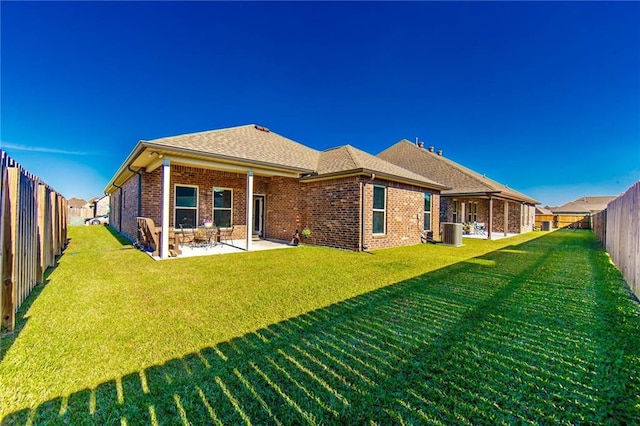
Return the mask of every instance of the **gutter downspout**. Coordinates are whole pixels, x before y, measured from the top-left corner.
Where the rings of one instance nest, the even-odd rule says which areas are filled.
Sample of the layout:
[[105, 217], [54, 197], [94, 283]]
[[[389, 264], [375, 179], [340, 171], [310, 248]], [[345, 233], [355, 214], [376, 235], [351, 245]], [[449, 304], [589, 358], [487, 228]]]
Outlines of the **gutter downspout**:
[[113, 186], [119, 189], [120, 190], [119, 195], [119, 207], [118, 220], [119, 224], [118, 231], [120, 233], [122, 233], [122, 206], [123, 192], [122, 187], [118, 186], [114, 181]]
[[367, 247], [365, 239], [365, 226], [364, 222], [365, 218], [365, 188], [368, 183], [372, 183], [375, 178], [375, 173], [371, 173], [371, 175], [368, 181], [361, 182], [361, 217], [360, 221], [361, 241], [361, 248], [360, 246], [361, 251], [366, 251], [368, 247]]
[[142, 176], [140, 172], [131, 168], [131, 165], [127, 165], [127, 169], [132, 172], [137, 174], [138, 176], [138, 187], [137, 208], [137, 216], [140, 217], [141, 215], [141, 198], [142, 190], [141, 186], [142, 182]]

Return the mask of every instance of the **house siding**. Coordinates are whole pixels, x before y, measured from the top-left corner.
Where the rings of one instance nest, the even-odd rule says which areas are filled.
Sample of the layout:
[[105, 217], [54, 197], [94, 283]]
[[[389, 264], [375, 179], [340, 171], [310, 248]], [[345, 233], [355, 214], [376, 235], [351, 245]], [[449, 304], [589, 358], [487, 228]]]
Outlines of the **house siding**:
[[[287, 241], [291, 241], [296, 229], [301, 230], [306, 226], [309, 226], [309, 221], [303, 214], [302, 201], [303, 197], [301, 193], [303, 185], [295, 179], [280, 177], [273, 177], [264, 182], [263, 189], [259, 190], [265, 195], [265, 238]], [[258, 189], [253, 192], [259, 193]]]
[[[508, 233], [520, 233], [532, 231], [535, 219], [535, 206], [518, 202], [493, 198], [493, 213], [492, 232], [504, 232], [504, 203], [508, 203]], [[469, 203], [477, 203], [477, 222], [484, 223], [488, 226], [489, 222], [489, 200], [480, 198], [466, 198], [456, 197], [456, 198], [441, 196], [442, 210], [441, 220], [444, 222], [453, 222], [453, 203], [455, 199], [462, 205], [464, 202], [464, 218], [462, 215], [462, 208], [459, 206], [458, 217], [459, 223], [468, 221]]]
[[[377, 180], [365, 186], [365, 239], [364, 244], [369, 249], [375, 249], [409, 245], [420, 243], [420, 234], [423, 230], [424, 198], [424, 193], [429, 191], [422, 188], [391, 182]], [[373, 235], [373, 185], [386, 186], [386, 229], [384, 235]], [[439, 194], [432, 193], [432, 227], [435, 239], [439, 239]]]
[[[301, 240], [302, 244], [317, 245], [357, 251], [362, 247], [362, 235], [360, 225], [362, 210], [362, 184], [365, 190], [364, 235], [367, 248], [374, 249], [415, 244], [419, 243], [423, 224], [424, 192], [432, 193], [432, 228], [435, 238], [439, 238], [440, 195], [423, 188], [381, 180], [376, 180], [373, 184], [387, 186], [387, 213], [386, 234], [372, 236], [372, 224], [373, 188], [367, 177], [357, 176], [307, 182], [302, 182], [293, 178], [254, 176], [254, 194], [265, 195], [265, 221], [264, 238], [291, 241], [295, 231], [309, 227], [312, 235]], [[212, 200], [214, 187], [233, 189], [233, 207], [234, 239], [246, 238], [246, 174], [175, 165], [171, 167], [170, 182], [170, 227], [174, 227], [174, 194], [176, 185], [189, 185], [198, 187], [198, 204], [197, 219], [199, 223], [212, 217]], [[140, 215], [151, 218], [157, 226], [161, 224], [162, 193], [162, 167], [150, 173], [141, 173], [141, 198]], [[123, 187], [122, 233], [134, 240], [137, 232], [135, 219], [138, 214], [138, 176], [134, 175]], [[117, 224], [119, 208], [117, 202], [119, 195], [117, 190], [111, 198], [114, 224]]]
[[[233, 189], [232, 207], [233, 239], [246, 238], [246, 227], [245, 223], [246, 211], [246, 174], [180, 166], [171, 166], [170, 179], [170, 204], [169, 223], [172, 228], [175, 222], [174, 207], [174, 194], [176, 185], [189, 185], [198, 187], [198, 206], [197, 217], [198, 223], [202, 223], [205, 219], [213, 219], [213, 188]], [[146, 175], [143, 180], [145, 184], [142, 196], [142, 215], [153, 219], [156, 224], [161, 223], [162, 194], [162, 170], [158, 169]], [[269, 206], [269, 177], [254, 176], [254, 194], [266, 195], [266, 205]], [[268, 232], [269, 217], [267, 211], [265, 236], [269, 237]]]
[[137, 229], [136, 218], [138, 214], [139, 177], [135, 174], [110, 196], [110, 225], [133, 242], [137, 236]]
[[311, 230], [311, 236], [307, 238], [303, 237], [303, 243], [337, 248], [356, 251], [360, 249], [360, 211], [361, 207], [360, 188], [360, 177], [347, 177], [343, 178], [314, 182], [302, 183], [300, 195], [302, 202], [303, 210], [301, 226], [301, 230], [307, 227]]

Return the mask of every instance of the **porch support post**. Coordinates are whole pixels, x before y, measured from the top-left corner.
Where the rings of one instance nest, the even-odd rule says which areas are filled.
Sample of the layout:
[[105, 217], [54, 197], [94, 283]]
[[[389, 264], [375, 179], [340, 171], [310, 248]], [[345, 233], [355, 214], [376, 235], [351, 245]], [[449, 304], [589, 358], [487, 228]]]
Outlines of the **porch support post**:
[[251, 250], [252, 236], [252, 227], [253, 205], [253, 172], [249, 171], [247, 174], [246, 202], [246, 250], [249, 251]]
[[169, 201], [170, 193], [170, 161], [166, 158], [163, 162], [162, 175], [162, 207], [161, 230], [160, 257], [163, 259], [168, 258], [169, 254], [169, 213], [170, 199]]
[[508, 200], [504, 200], [504, 236], [507, 237], [508, 231]]
[[493, 214], [493, 197], [489, 196], [489, 217], [487, 231], [487, 239], [491, 239], [492, 232]]

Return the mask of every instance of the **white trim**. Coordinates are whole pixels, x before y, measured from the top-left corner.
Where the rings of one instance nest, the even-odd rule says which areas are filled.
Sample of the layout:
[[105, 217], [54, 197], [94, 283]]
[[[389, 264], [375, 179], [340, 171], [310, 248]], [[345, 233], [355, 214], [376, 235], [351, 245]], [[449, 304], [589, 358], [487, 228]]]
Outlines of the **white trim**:
[[[212, 189], [212, 216], [211, 220], [215, 222], [215, 209], [216, 211], [215, 202], [215, 194], [214, 196], [216, 190], [231, 191], [231, 206], [229, 209], [225, 208], [218, 208], [218, 210], [230, 210], [230, 221], [229, 228], [233, 226], [234, 223], [233, 218], [233, 210], [234, 195], [233, 188], [222, 187], [218, 187], [214, 186]], [[220, 228], [222, 229], [229, 229], [227, 228]], [[218, 224], [215, 225], [219, 228]]]
[[200, 204], [199, 185], [186, 184], [176, 183], [174, 185], [174, 196], [173, 213], [173, 217], [174, 229], [177, 229], [178, 221], [176, 216], [177, 190], [177, 186], [183, 187], [196, 188], [196, 206], [192, 208], [193, 207], [179, 207], [182, 209], [194, 209], [196, 213], [195, 217], [194, 228], [198, 226], [199, 202]]
[[[262, 197], [262, 219], [260, 224], [261, 226], [262, 237], [264, 238], [266, 223], [266, 194], [260, 194], [254, 193], [252, 198], [258, 197]], [[251, 229], [252, 234], [253, 232], [254, 224], [252, 220]], [[254, 214], [255, 216], [255, 212], [254, 210]]]
[[171, 168], [170, 161], [166, 158], [163, 162], [162, 175], [162, 211], [161, 238], [160, 257], [164, 259], [169, 257], [169, 217], [170, 195], [170, 178]]
[[477, 222], [477, 218], [478, 202], [471, 201], [467, 203], [467, 205], [468, 209], [466, 213], [467, 213], [467, 222], [471, 223], [476, 222]]
[[[264, 176], [275, 176], [297, 178], [301, 176], [302, 172], [291, 172], [251, 167], [215, 161], [211, 161], [181, 157], [165, 155], [164, 159], [170, 159], [174, 165], [178, 165], [191, 166], [216, 170], [222, 170], [243, 173], [247, 173], [249, 172]], [[162, 164], [161, 162], [154, 161], [145, 167], [145, 171], [149, 173], [152, 172]]]
[[251, 251], [252, 241], [252, 233], [251, 229], [252, 227], [251, 223], [253, 207], [253, 172], [249, 170], [247, 174], [246, 197], [246, 251]]
[[[386, 223], [387, 213], [386, 215], [387, 205], [388, 191], [386, 186], [380, 185], [372, 185], [372, 235], [386, 235]], [[373, 217], [375, 212], [383, 212], [383, 233], [378, 233], [374, 232], [373, 227]], [[377, 209], [374, 207], [375, 199], [375, 188], [380, 188], [384, 189], [384, 209]]]
[[508, 233], [508, 216], [509, 208], [508, 201], [506, 200], [504, 200], [504, 236], [506, 237]]
[[[429, 210], [424, 210], [423, 213], [423, 230], [428, 231], [432, 231], [433, 225], [432, 219], [433, 203], [433, 194], [429, 192], [424, 192], [423, 195], [423, 210], [424, 208], [424, 203], [425, 195], [429, 194]], [[429, 216], [429, 229], [424, 229], [424, 217], [428, 214]]]

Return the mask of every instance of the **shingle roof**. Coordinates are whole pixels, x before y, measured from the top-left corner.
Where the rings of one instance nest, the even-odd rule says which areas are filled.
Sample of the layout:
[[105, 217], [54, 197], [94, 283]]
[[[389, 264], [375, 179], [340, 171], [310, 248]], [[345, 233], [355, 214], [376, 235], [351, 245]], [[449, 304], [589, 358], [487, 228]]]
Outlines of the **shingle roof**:
[[232, 158], [304, 170], [314, 170], [318, 161], [319, 152], [260, 126], [252, 124], [235, 127], [162, 138], [144, 142], [168, 148], [178, 148], [200, 154], [201, 153], [228, 158]]
[[455, 195], [491, 193], [515, 200], [539, 205], [539, 202], [523, 194], [440, 155], [419, 147], [405, 139], [397, 143], [379, 154], [378, 157], [407, 169], [429, 179], [433, 179], [452, 188], [442, 191], [442, 195]]
[[210, 158], [238, 164], [246, 163], [280, 169], [285, 168], [298, 174], [306, 180], [357, 173], [375, 173], [378, 177], [393, 181], [401, 181], [437, 190], [445, 189], [449, 187], [348, 145], [320, 152], [254, 124], [162, 138], [146, 141], [141, 141], [116, 173], [104, 192], [114, 188], [116, 181], [134, 173], [128, 167], [132, 162], [141, 157], [143, 152], [152, 149], [167, 153], [175, 152], [186, 158], [193, 157], [198, 158], [204, 156]]
[[616, 196], [594, 196], [586, 197], [586, 196], [557, 207], [555, 207], [551, 210], [555, 213], [595, 213], [604, 210], [607, 206], [608, 203], [616, 199]]
[[423, 184], [434, 189], [442, 189], [448, 187], [418, 174], [417, 174], [377, 157], [356, 148], [350, 145], [346, 145], [322, 151], [320, 155], [316, 171], [318, 177], [349, 172], [372, 172], [386, 177], [397, 178]]
[[538, 206], [536, 206], [535, 209], [535, 214], [540, 215], [552, 215], [553, 213], [552, 211], [546, 208]]

